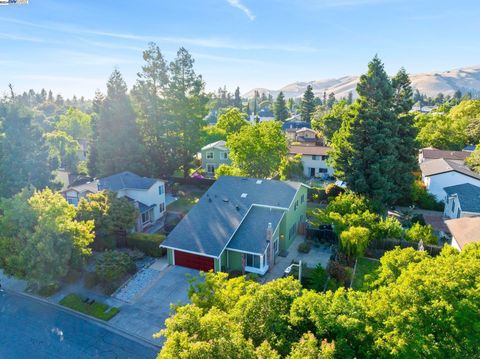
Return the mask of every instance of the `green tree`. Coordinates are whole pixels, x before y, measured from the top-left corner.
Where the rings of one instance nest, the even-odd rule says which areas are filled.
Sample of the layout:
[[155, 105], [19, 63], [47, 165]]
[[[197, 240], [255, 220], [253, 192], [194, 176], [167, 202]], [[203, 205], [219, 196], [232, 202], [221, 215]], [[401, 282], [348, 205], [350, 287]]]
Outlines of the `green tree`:
[[149, 175], [158, 177], [171, 175], [177, 166], [176, 160], [171, 154], [171, 149], [174, 145], [169, 132], [172, 131], [172, 122], [166, 111], [166, 105], [164, 100], [169, 84], [169, 77], [167, 64], [158, 46], [151, 42], [148, 49], [143, 52], [143, 58], [145, 63], [142, 67], [142, 72], [138, 73], [138, 77], [135, 85], [132, 91], [132, 95], [139, 115], [138, 121], [140, 129], [140, 133], [145, 147], [145, 160]]
[[370, 232], [368, 228], [352, 226], [348, 229], [342, 232], [340, 236], [341, 245], [346, 254], [354, 258], [357, 258], [363, 255], [370, 241]]
[[[65, 276], [70, 268], [79, 268], [82, 264], [83, 258], [91, 253], [89, 245], [93, 240], [94, 235], [93, 230], [94, 225], [93, 221], [79, 221], [75, 220], [76, 210], [60, 194], [52, 192], [49, 188], [42, 191], [37, 191], [25, 202], [29, 205], [23, 204], [28, 192], [22, 192], [13, 198], [2, 203], [2, 209], [5, 214], [0, 218], [2, 233], [1, 243], [8, 243], [13, 253], [1, 253], [8, 256], [12, 255], [13, 260], [7, 260], [7, 272], [27, 279], [32, 286], [38, 289], [58, 286], [61, 278]], [[20, 222], [15, 232], [11, 232], [11, 224], [4, 222], [10, 218], [22, 218], [27, 220]]]
[[369, 64], [367, 74], [361, 76], [357, 89], [359, 97], [354, 106], [352, 115], [348, 120], [343, 122], [341, 128], [335, 134], [332, 141], [331, 160], [337, 177], [347, 182], [347, 184], [353, 191], [370, 196], [382, 203], [388, 204], [393, 203], [403, 196], [396, 173], [400, 166], [398, 151], [399, 140], [398, 117], [395, 110], [394, 91], [392, 84], [384, 69], [383, 65], [379, 58], [376, 56]]
[[197, 75], [193, 68], [194, 60], [185, 48], [182, 47], [178, 50], [176, 59], [170, 63], [169, 68], [170, 80], [168, 89], [166, 92], [166, 104], [169, 115], [173, 122], [173, 140], [175, 145], [173, 150], [179, 163], [183, 166], [184, 178], [188, 177], [192, 159], [198, 150], [201, 130], [204, 124], [203, 119], [207, 113], [206, 106], [208, 99], [204, 92], [204, 82], [201, 76]]
[[303, 178], [303, 165], [301, 159], [303, 155], [299, 154], [293, 157], [284, 157], [281, 162], [279, 169], [280, 179], [283, 180], [297, 180]]
[[222, 164], [217, 168], [215, 172], [215, 176], [217, 179], [222, 176], [243, 176], [244, 174], [241, 169], [238, 168], [230, 165]]
[[280, 121], [284, 121], [289, 117], [289, 113], [286, 104], [285, 98], [283, 92], [280, 92], [277, 97], [275, 101], [274, 108], [274, 114], [276, 119]]
[[64, 115], [61, 115], [59, 121], [55, 125], [57, 130], [65, 132], [76, 140], [84, 139], [86, 140], [90, 139], [91, 135], [91, 116], [83, 112], [76, 108], [70, 107]]
[[105, 176], [127, 170], [138, 173], [144, 173], [143, 168], [143, 149], [138, 127], [136, 121], [136, 116], [134, 112], [129, 98], [127, 94], [127, 86], [120, 72], [115, 68], [107, 84], [107, 95], [102, 104], [99, 117], [96, 126], [97, 136], [95, 145], [96, 151], [96, 161], [95, 166], [97, 171], [96, 175], [101, 176]]
[[236, 107], [231, 107], [227, 111], [219, 116], [217, 122], [216, 127], [222, 130], [224, 130], [227, 136], [233, 133], [237, 133], [245, 126], [250, 125], [246, 120], [247, 114], [243, 113]]
[[67, 171], [75, 173], [77, 171], [78, 159], [78, 151], [80, 151], [80, 145], [74, 138], [65, 132], [59, 130], [46, 134], [45, 137], [46, 143], [50, 146], [49, 155], [49, 162], [57, 165], [54, 167], [60, 167], [66, 169]]
[[434, 234], [433, 229], [430, 225], [422, 225], [417, 222], [410, 228], [406, 232], [406, 236], [407, 240], [414, 242], [418, 242], [422, 241], [426, 244], [438, 244], [438, 237]]
[[302, 98], [301, 104], [300, 111], [302, 118], [302, 120], [308, 123], [310, 123], [313, 114], [315, 109], [315, 97], [313, 91], [312, 85], [308, 85], [306, 90]]
[[276, 121], [269, 121], [255, 124], [251, 126], [245, 126], [238, 132], [230, 135], [227, 140], [227, 147], [229, 148], [233, 166], [239, 168], [243, 174], [253, 177], [264, 178], [271, 177], [279, 168], [281, 161], [287, 154], [287, 144], [286, 139], [282, 131], [281, 124]]
[[234, 94], [233, 106], [237, 108], [238, 110], [242, 111], [243, 105], [242, 106], [242, 101], [240, 92], [240, 88], [238, 87], [237, 87]]
[[480, 150], [477, 146], [477, 149], [466, 158], [465, 163], [469, 166], [471, 170], [477, 173], [480, 173]]
[[49, 155], [49, 150], [42, 133], [40, 129], [32, 123], [32, 114], [28, 111], [18, 102], [9, 103], [0, 106], [0, 135], [0, 153], [0, 197], [9, 197], [19, 192], [21, 189], [30, 185], [40, 189], [44, 188], [50, 184], [53, 178], [52, 171], [56, 167], [51, 167], [48, 159]]
[[323, 138], [329, 143], [332, 141], [333, 136], [340, 128], [344, 119], [346, 120], [350, 111], [350, 107], [346, 100], [342, 100], [335, 103], [330, 111], [326, 112], [324, 107], [317, 107], [313, 115], [312, 126], [315, 129], [320, 132]]

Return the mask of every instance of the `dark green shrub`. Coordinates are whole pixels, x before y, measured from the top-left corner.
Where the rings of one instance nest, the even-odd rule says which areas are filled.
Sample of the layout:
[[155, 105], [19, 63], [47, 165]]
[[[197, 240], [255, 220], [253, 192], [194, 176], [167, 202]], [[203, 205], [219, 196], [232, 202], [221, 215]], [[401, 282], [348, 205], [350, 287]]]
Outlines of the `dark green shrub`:
[[435, 197], [427, 191], [425, 186], [422, 181], [418, 180], [414, 182], [412, 189], [411, 198], [413, 203], [420, 208], [428, 210], [443, 211], [444, 207], [444, 203], [437, 201]]
[[139, 250], [145, 253], [146, 255], [154, 257], [161, 257], [166, 254], [166, 250], [159, 247], [161, 243], [165, 240], [165, 235], [159, 234], [151, 234], [141, 233], [132, 233], [127, 236], [127, 246], [130, 248]]
[[311, 248], [311, 244], [308, 242], [303, 242], [299, 244], [297, 250], [301, 253], [309, 253], [309, 252]]
[[305, 283], [307, 288], [316, 290], [317, 291], [323, 291], [328, 276], [326, 271], [319, 263], [314, 269], [308, 272], [308, 277], [305, 278]]
[[319, 202], [327, 199], [327, 196], [325, 192], [325, 189], [316, 187], [313, 187], [309, 189], [307, 195], [309, 201], [314, 202]]
[[84, 277], [84, 283], [85, 287], [89, 289], [94, 288], [97, 284], [98, 281], [97, 276], [95, 272], [87, 272]]
[[97, 276], [105, 290], [106, 293], [112, 293], [118, 286], [123, 278], [129, 273], [134, 273], [136, 269], [135, 263], [131, 259], [126, 253], [117, 251], [106, 251], [96, 260], [96, 272]]
[[349, 282], [349, 274], [346, 269], [343, 265], [336, 261], [330, 261], [327, 267], [327, 271], [330, 276], [338, 282], [342, 283], [342, 285], [347, 286], [348, 286]]

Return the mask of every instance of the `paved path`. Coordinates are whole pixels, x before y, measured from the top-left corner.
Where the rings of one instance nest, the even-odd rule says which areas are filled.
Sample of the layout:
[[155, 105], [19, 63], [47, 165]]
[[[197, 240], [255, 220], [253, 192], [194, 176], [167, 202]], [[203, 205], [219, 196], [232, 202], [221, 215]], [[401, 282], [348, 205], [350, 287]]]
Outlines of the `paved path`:
[[155, 358], [159, 349], [147, 344], [116, 333], [97, 323], [58, 308], [52, 305], [9, 292], [0, 292], [0, 358], [4, 359], [43, 358], [67, 358], [71, 359], [106, 358]]

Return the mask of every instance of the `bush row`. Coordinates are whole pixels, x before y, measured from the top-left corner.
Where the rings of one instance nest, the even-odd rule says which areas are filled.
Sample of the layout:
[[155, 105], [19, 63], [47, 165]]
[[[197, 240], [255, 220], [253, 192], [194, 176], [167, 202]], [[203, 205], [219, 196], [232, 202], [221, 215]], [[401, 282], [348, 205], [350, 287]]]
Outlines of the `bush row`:
[[162, 234], [131, 233], [127, 237], [127, 246], [133, 249], [137, 249], [143, 252], [147, 255], [153, 257], [161, 257], [166, 254], [166, 250], [159, 247], [161, 243], [165, 240], [166, 236]]

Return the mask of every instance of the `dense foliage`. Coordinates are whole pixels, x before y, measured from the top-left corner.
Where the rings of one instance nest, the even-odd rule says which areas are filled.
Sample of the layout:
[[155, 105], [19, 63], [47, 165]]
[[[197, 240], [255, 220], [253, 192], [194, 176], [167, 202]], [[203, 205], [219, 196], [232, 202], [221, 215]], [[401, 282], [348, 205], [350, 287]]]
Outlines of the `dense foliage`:
[[476, 323], [480, 320], [479, 282], [480, 278], [480, 245], [469, 245], [460, 253], [447, 246], [439, 256], [432, 258], [428, 254], [410, 249], [396, 249], [383, 258], [369, 289], [361, 292], [342, 289], [320, 293], [303, 289], [297, 281], [291, 278], [281, 279], [262, 285], [249, 281], [242, 277], [228, 280], [226, 274], [205, 274], [205, 280], [194, 281], [190, 292], [191, 304], [176, 308], [175, 312], [166, 322], [166, 329], [160, 333], [167, 338], [159, 358], [227, 357], [232, 358], [265, 358], [262, 353], [268, 352], [268, 357], [309, 358], [325, 357], [346, 358], [404, 358], [475, 357], [479, 345], [480, 331]]

